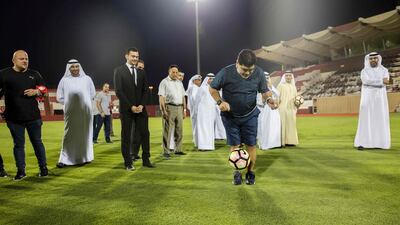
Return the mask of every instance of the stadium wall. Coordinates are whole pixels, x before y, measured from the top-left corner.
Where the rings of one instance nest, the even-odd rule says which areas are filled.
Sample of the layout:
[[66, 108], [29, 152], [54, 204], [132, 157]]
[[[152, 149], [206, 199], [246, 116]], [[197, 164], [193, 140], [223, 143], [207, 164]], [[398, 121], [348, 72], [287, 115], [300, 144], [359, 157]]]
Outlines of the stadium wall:
[[[360, 99], [360, 95], [350, 95], [348, 96], [322, 97], [315, 99], [314, 106], [314, 113], [321, 114], [347, 114], [358, 113], [359, 111]], [[395, 109], [399, 106], [400, 102], [400, 93], [387, 93], [388, 97], [389, 112], [395, 112]]]

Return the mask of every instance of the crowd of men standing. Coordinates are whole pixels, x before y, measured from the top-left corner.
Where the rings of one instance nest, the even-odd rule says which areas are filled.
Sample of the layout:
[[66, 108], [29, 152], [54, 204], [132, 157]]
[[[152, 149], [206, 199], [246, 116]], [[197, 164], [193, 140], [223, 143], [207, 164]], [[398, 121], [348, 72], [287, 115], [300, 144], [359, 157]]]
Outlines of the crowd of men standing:
[[[240, 52], [235, 63], [224, 68], [215, 75], [210, 72], [204, 79], [199, 73], [190, 78], [187, 90], [182, 86], [183, 74], [177, 65], [169, 65], [168, 74], [161, 82], [158, 89], [159, 103], [162, 116], [163, 137], [162, 146], [164, 159], [171, 159], [171, 154], [186, 155], [182, 146], [183, 134], [183, 122], [189, 108], [192, 125], [193, 143], [201, 151], [215, 150], [215, 139], [226, 139], [232, 151], [245, 145], [250, 155], [251, 163], [246, 174], [246, 184], [255, 184], [254, 166], [256, 161], [256, 144], [258, 140], [259, 149], [266, 149], [298, 145], [298, 138], [296, 124], [296, 113], [299, 106], [294, 103], [297, 93], [293, 72], [284, 73], [276, 89], [272, 84], [270, 78], [260, 67], [256, 66], [256, 56], [251, 50], [245, 49]], [[94, 159], [93, 146], [97, 141], [101, 128], [104, 124], [105, 142], [111, 143], [112, 121], [110, 87], [108, 83], [104, 84], [101, 91], [97, 95], [92, 79], [84, 71], [78, 60], [72, 59], [67, 62], [65, 72], [57, 87], [57, 101], [64, 106], [64, 133], [57, 167], [62, 168], [66, 166], [89, 163]], [[38, 104], [48, 92], [40, 72], [28, 68], [29, 62], [28, 54], [21, 49], [14, 53], [12, 58], [13, 66], [0, 71], [0, 98], [4, 95], [6, 108], [4, 115], [14, 143], [14, 154], [17, 170], [14, 180], [22, 180], [25, 176], [25, 129], [27, 131], [38, 161], [40, 177], [48, 176], [46, 154], [41, 135], [42, 122]], [[124, 54], [126, 63], [114, 69], [113, 80], [116, 94], [119, 100], [119, 112], [121, 123], [121, 151], [125, 170], [130, 171], [135, 170], [134, 161], [141, 159], [144, 167], [155, 168], [150, 159], [150, 136], [146, 106], [148, 95], [148, 84], [143, 61], [139, 59], [139, 51], [135, 48], [128, 48]], [[376, 53], [371, 53], [365, 57], [365, 67], [360, 75], [363, 83], [359, 124], [354, 145], [360, 150], [367, 148], [390, 148], [390, 133], [385, 86], [388, 82], [388, 71], [381, 64], [382, 58]], [[241, 173], [235, 170], [233, 184], [237, 185], [242, 183]], [[0, 154], [0, 178], [8, 175], [3, 166], [3, 160]], [[138, 156], [141, 147], [143, 156]]]

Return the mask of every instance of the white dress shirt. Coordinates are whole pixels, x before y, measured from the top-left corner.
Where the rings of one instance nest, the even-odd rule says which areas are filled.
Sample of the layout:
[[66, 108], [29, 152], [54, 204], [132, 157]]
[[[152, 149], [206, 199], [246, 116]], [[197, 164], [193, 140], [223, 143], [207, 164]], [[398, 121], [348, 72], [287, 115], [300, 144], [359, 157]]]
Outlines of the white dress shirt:
[[132, 65], [128, 63], [126, 63], [126, 65], [128, 68], [131, 74], [134, 75], [135, 85], [137, 85], [137, 71], [134, 65]]

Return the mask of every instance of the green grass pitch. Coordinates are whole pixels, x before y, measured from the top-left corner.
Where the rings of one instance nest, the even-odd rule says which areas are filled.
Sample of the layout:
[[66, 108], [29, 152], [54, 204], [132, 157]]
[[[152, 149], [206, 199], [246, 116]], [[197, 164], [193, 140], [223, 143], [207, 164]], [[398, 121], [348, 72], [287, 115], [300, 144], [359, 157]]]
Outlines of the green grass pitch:
[[[26, 140], [27, 166], [27, 178], [17, 183], [10, 178], [0, 178], [0, 224], [150, 224], [216, 224], [254, 224], [329, 225], [400, 224], [400, 114], [391, 114], [392, 150], [380, 150], [358, 151], [352, 147], [357, 124], [358, 117], [298, 117], [299, 147], [259, 151], [256, 169], [256, 185], [252, 186], [243, 185], [234, 187], [231, 183], [232, 173], [227, 161], [228, 149], [223, 142], [217, 142], [216, 152], [199, 152], [194, 150], [191, 140], [190, 120], [186, 119], [184, 126], [184, 150], [189, 154], [164, 161], [160, 158], [162, 131], [160, 118], [150, 118], [152, 162], [156, 165], [156, 169], [142, 168], [140, 162], [135, 163], [136, 171], [128, 172], [124, 170], [120, 150], [119, 120], [114, 120], [114, 130], [116, 134], [113, 144], [105, 144], [102, 132], [99, 144], [95, 144], [95, 160], [90, 164], [59, 169], [55, 167], [59, 155], [61, 140], [63, 133], [63, 122], [45, 122], [43, 128], [43, 140], [46, 147], [50, 176], [46, 178], [37, 178], [37, 164], [30, 142]], [[4, 159], [6, 169], [12, 178], [16, 172], [12, 151], [12, 140], [6, 126], [3, 122], [0, 126], [0, 152]]]

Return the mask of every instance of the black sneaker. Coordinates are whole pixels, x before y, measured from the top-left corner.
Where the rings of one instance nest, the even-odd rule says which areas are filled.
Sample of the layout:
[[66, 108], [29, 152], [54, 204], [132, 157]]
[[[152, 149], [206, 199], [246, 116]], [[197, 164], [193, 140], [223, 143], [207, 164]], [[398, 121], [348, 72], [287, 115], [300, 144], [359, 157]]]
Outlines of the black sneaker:
[[108, 140], [107, 138], [106, 143], [114, 143], [109, 139]]
[[44, 167], [40, 167], [40, 171], [38, 175], [40, 177], [47, 177], [48, 175], [48, 170], [46, 166], [42, 166]]
[[8, 177], [8, 176], [7, 172], [3, 169], [1, 169], [0, 172], [0, 177]]
[[364, 149], [364, 147], [362, 146], [358, 146], [357, 149], [361, 151], [365, 150]]
[[246, 184], [249, 185], [254, 185], [255, 183], [255, 176], [254, 172], [250, 171], [249, 170], [246, 174]]
[[23, 169], [18, 169], [16, 176], [14, 178], [15, 181], [18, 181], [24, 179], [26, 176], [25, 170]]
[[142, 158], [139, 156], [133, 156], [133, 161], [137, 161], [138, 160]]
[[126, 166], [126, 170], [128, 171], [132, 171], [136, 169], [135, 168], [133, 165], [128, 165], [130, 166]]
[[241, 175], [240, 171], [236, 171], [235, 170], [234, 175], [233, 179], [232, 184], [237, 185], [241, 185], [242, 183], [242, 173]]

